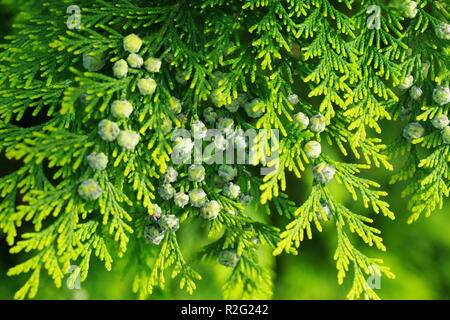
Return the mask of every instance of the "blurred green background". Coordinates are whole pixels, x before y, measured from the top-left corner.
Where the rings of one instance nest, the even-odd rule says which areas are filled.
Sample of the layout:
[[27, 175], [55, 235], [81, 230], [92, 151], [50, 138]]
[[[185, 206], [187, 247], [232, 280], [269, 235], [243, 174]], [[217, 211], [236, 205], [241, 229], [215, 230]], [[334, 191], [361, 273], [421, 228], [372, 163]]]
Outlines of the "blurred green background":
[[[351, 210], [368, 215], [376, 220], [375, 225], [382, 230], [385, 243], [388, 249], [385, 254], [366, 247], [359, 239], [359, 248], [369, 255], [383, 258], [396, 275], [396, 280], [381, 279], [381, 289], [377, 291], [382, 299], [450, 299], [450, 209], [448, 201], [444, 210], [437, 212], [429, 218], [422, 218], [412, 225], [405, 224], [408, 213], [406, 209], [406, 200], [400, 197], [402, 185], [388, 186], [390, 173], [380, 169], [364, 172], [371, 178], [379, 182], [389, 193], [389, 201], [397, 217], [394, 222], [363, 208], [360, 202], [353, 202], [341, 185], [334, 188], [336, 196], [341, 198]], [[336, 271], [332, 257], [336, 246], [336, 236], [334, 227], [330, 224], [322, 233], [315, 233], [314, 239], [303, 244], [298, 256], [283, 255], [275, 258], [271, 256], [270, 250], [261, 249], [261, 261], [273, 266], [274, 274], [274, 299], [344, 299], [351, 283], [351, 273], [342, 287], [337, 284]], [[62, 289], [56, 289], [49, 277], [43, 276], [37, 299], [134, 299], [135, 295], [131, 291], [132, 274], [124, 272], [125, 262], [116, 258], [116, 263], [111, 272], [107, 272], [102, 265], [93, 260], [91, 270], [87, 280], [79, 290], [68, 290], [64, 284]], [[227, 268], [214, 264], [205, 264], [195, 266], [203, 276], [194, 295], [190, 296], [177, 289], [177, 283], [172, 283], [164, 292], [157, 290], [151, 299], [222, 299], [220, 286], [230, 272]], [[0, 299], [12, 299], [14, 293], [25, 281], [24, 277], [7, 277], [6, 273], [9, 268], [23, 261], [26, 256], [9, 254], [4, 236], [0, 233]], [[0, 0], [0, 43], [4, 42], [4, 36], [11, 32], [11, 25], [15, 16], [13, 1]], [[288, 187], [290, 198], [300, 203], [305, 198], [312, 178], [306, 175], [302, 185], [293, 178], [289, 182]], [[194, 250], [200, 233], [191, 231], [180, 230], [180, 242], [186, 255]], [[18, 165], [0, 157], [0, 177], [15, 169]], [[383, 134], [388, 138], [398, 136], [401, 126], [387, 123]], [[288, 221], [278, 216], [262, 217], [280, 227], [284, 227]], [[401, 166], [402, 158], [393, 163]], [[334, 153], [334, 157], [339, 158], [340, 154]]]

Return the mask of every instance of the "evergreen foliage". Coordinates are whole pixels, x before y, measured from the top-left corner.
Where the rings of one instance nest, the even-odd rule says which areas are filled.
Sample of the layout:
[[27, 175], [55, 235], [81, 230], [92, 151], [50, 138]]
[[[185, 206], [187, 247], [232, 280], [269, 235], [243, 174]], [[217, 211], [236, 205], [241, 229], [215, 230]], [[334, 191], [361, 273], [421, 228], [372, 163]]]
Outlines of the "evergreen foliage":
[[[449, 113], [450, 99], [450, 42], [445, 25], [450, 19], [450, 5], [447, 1], [419, 0], [416, 7], [403, 5], [414, 1], [350, 0], [205, 0], [201, 1], [139, 0], [50, 0], [44, 1], [19, 1], [21, 10], [13, 33], [0, 48], [0, 152], [9, 159], [20, 161], [20, 168], [0, 178], [0, 225], [13, 254], [26, 252], [27, 260], [9, 270], [8, 275], [28, 274], [28, 279], [14, 297], [20, 299], [35, 297], [42, 274], [47, 273], [59, 288], [73, 265], [78, 265], [81, 282], [87, 280], [91, 259], [100, 259], [108, 271], [119, 258], [130, 260], [129, 271], [136, 275], [131, 289], [144, 299], [157, 287], [165, 288], [168, 276], [179, 283], [179, 287], [192, 294], [201, 276], [193, 264], [201, 260], [220, 263], [232, 269], [223, 287], [225, 299], [238, 289], [245, 299], [271, 295], [272, 269], [258, 261], [258, 246], [269, 246], [275, 255], [298, 252], [303, 241], [324, 228], [335, 228], [337, 246], [334, 256], [340, 285], [350, 272], [354, 273], [348, 299], [378, 299], [377, 293], [366, 283], [369, 276], [395, 277], [382, 260], [365, 255], [357, 238], [367, 245], [385, 251], [380, 229], [374, 228], [371, 212], [395, 219], [382, 186], [364, 176], [369, 168], [378, 167], [393, 171], [392, 183], [408, 181], [402, 196], [408, 197], [411, 223], [441, 207], [450, 190], [450, 136], [433, 119]], [[173, 128], [189, 129], [196, 122], [199, 136], [203, 134], [198, 119], [212, 127], [215, 111], [219, 129], [279, 129], [280, 135], [258, 133], [252, 165], [203, 164], [202, 168], [172, 162], [171, 154], [190, 147], [188, 141], [171, 139]], [[195, 219], [209, 228], [204, 237], [211, 241], [189, 260], [177, 238], [178, 227], [188, 230]], [[286, 195], [287, 177], [292, 174], [303, 182], [308, 173], [315, 174], [307, 200], [291, 199]], [[355, 201], [361, 201], [367, 211], [353, 212], [334, 193], [328, 182], [341, 184]], [[407, 127], [395, 140], [383, 136], [382, 127], [390, 121], [402, 126], [416, 121], [424, 130]], [[275, 211], [291, 221], [284, 227], [270, 225], [264, 215]], [[75, 4], [81, 8], [79, 29], [72, 26], [74, 15], [66, 10]], [[380, 9], [379, 27], [368, 24], [376, 7]], [[395, 169], [390, 160], [404, 156], [403, 166]], [[273, 169], [261, 178], [259, 168]], [[38, 119], [31, 126], [24, 119]]]

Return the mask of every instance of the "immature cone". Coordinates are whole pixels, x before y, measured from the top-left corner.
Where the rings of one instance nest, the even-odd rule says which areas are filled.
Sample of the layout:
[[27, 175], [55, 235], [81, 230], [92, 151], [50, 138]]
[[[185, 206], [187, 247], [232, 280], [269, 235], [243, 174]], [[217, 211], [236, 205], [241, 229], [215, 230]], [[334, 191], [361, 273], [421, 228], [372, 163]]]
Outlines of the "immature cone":
[[185, 115], [187, 114], [181, 113], [177, 115], [177, 119], [182, 123], [186, 122], [188, 119], [189, 118]]
[[150, 215], [150, 217], [153, 221], [157, 221], [161, 218], [162, 210], [157, 204], [153, 204], [153, 211]]
[[183, 208], [189, 203], [189, 197], [186, 193], [182, 192], [179, 192], [174, 195], [174, 202], [176, 206]]
[[436, 25], [435, 30], [436, 36], [441, 39], [446, 40], [450, 40], [450, 24], [444, 22], [440, 22], [440, 23]]
[[439, 105], [444, 105], [450, 102], [450, 88], [448, 87], [443, 87], [441, 86], [433, 90], [433, 100]]
[[235, 250], [231, 249], [227, 249], [227, 250], [220, 251], [219, 256], [219, 263], [227, 267], [230, 267], [235, 268], [238, 263], [240, 259]]
[[318, 114], [313, 116], [310, 120], [310, 130], [317, 133], [320, 133], [324, 131], [326, 127], [326, 121], [325, 117], [321, 114], [320, 113]]
[[443, 114], [441, 115], [439, 115], [435, 116], [431, 122], [433, 126], [437, 129], [442, 129], [447, 126], [449, 125], [450, 121], [447, 116], [448, 115]]
[[240, 186], [236, 184], [232, 183], [230, 183], [226, 185], [223, 190], [223, 194], [227, 197], [231, 199], [236, 199], [239, 197], [240, 191]]
[[161, 60], [154, 58], [151, 57], [146, 60], [145, 59], [144, 66], [145, 68], [148, 72], [157, 73], [160, 71], [161, 64], [162, 64]]
[[[325, 213], [327, 220], [327, 221], [331, 220], [332, 216], [331, 210], [329, 204], [326, 202], [325, 202], [321, 204], [321, 210]], [[317, 212], [317, 217], [319, 221], [323, 221], [322, 212], [318, 211], [320, 212]]]
[[131, 53], [128, 57], [127, 60], [128, 64], [131, 68], [135, 68], [137, 69], [141, 68], [144, 62], [143, 63], [143, 58], [139, 55], [135, 53]]
[[421, 138], [424, 134], [425, 130], [421, 124], [417, 122], [413, 122], [408, 124], [407, 124], [403, 130], [403, 135], [405, 139], [409, 142], [412, 142], [413, 140]]
[[193, 142], [190, 138], [186, 138], [178, 137], [175, 141], [172, 153], [172, 160], [177, 163], [181, 163], [187, 160], [191, 157], [191, 153], [194, 146]]
[[204, 180], [205, 176], [205, 168], [201, 165], [194, 164], [190, 166], [188, 170], [188, 174], [189, 180], [196, 182], [200, 182]]
[[167, 183], [172, 183], [176, 181], [178, 176], [178, 172], [172, 167], [171, 166], [167, 167], [164, 178], [164, 181]]
[[205, 121], [209, 123], [213, 123], [215, 122], [217, 118], [217, 114], [212, 107], [209, 107], [204, 110], [203, 114]]
[[118, 125], [114, 122], [107, 119], [101, 120], [98, 126], [98, 133], [100, 137], [104, 140], [108, 142], [114, 141], [116, 139], [120, 132]]
[[80, 184], [78, 188], [78, 194], [84, 199], [89, 201], [90, 200], [95, 200], [99, 198], [103, 192], [103, 191], [98, 182], [92, 179], [87, 179]]
[[292, 105], [296, 105], [299, 101], [299, 98], [297, 94], [292, 94], [287, 97], [288, 102]]
[[182, 106], [180, 100], [174, 97], [171, 97], [169, 103], [169, 110], [171, 111], [175, 114], [179, 114], [182, 110]]
[[159, 195], [165, 200], [169, 200], [169, 199], [173, 198], [174, 194], [175, 194], [175, 190], [171, 184], [167, 183], [165, 183], [160, 186], [158, 190], [159, 191]]
[[212, 200], [208, 202], [201, 208], [200, 213], [203, 218], [211, 220], [216, 218], [218, 215], [221, 209], [219, 204], [216, 200]]
[[191, 126], [192, 132], [193, 137], [196, 139], [201, 139], [205, 138], [207, 133], [207, 129], [205, 125], [202, 121], [198, 120], [197, 120], [193, 122]]
[[321, 162], [313, 168], [313, 174], [316, 180], [320, 183], [326, 183], [330, 181], [334, 176], [335, 172], [335, 168], [331, 166], [324, 162]]
[[111, 112], [114, 117], [119, 118], [129, 118], [133, 110], [133, 106], [132, 105], [129, 101], [125, 100], [116, 100], [112, 103], [111, 108]]
[[105, 169], [108, 163], [108, 157], [102, 152], [96, 153], [98, 152], [93, 152], [87, 156], [87, 161], [90, 167], [95, 170], [99, 170], [101, 171]]
[[188, 79], [187, 78], [187, 71], [182, 71], [184, 72], [177, 72], [179, 73], [175, 75], [175, 79], [178, 83], [182, 85], [186, 84]]
[[165, 235], [165, 231], [161, 229], [158, 225], [153, 225], [153, 224], [145, 227], [144, 232], [144, 237], [147, 242], [152, 244], [159, 245], [162, 240], [164, 239]]
[[164, 135], [165, 135], [172, 131], [172, 122], [169, 117], [165, 116], [164, 117], [161, 124], [161, 129]]
[[256, 98], [251, 101], [245, 104], [245, 110], [248, 116], [252, 118], [258, 118], [262, 116], [264, 108], [264, 102], [257, 98]]
[[410, 88], [413, 85], [414, 81], [414, 77], [411, 75], [407, 75], [403, 80], [398, 86], [398, 88], [402, 90], [406, 90]]
[[414, 18], [417, 14], [418, 13], [417, 2], [409, 0], [405, 0], [402, 5], [402, 7], [404, 11], [405, 16], [409, 18]]
[[423, 93], [422, 89], [416, 86], [413, 86], [410, 90], [410, 97], [414, 100], [419, 100]]
[[134, 34], [130, 34], [123, 39], [123, 44], [124, 50], [129, 52], [132, 53], [137, 53], [140, 49], [143, 43], [143, 42], [138, 36]]
[[163, 230], [167, 230], [173, 232], [177, 231], [179, 227], [179, 218], [172, 214], [167, 214], [169, 215], [163, 215], [159, 221], [159, 224]]
[[113, 73], [115, 77], [119, 78], [123, 78], [127, 76], [128, 72], [128, 66], [127, 62], [123, 59], [121, 59], [116, 62], [115, 63], [113, 67]]
[[203, 189], [194, 189], [189, 192], [189, 197], [191, 205], [195, 207], [200, 207], [204, 206], [207, 200], [207, 196]]
[[441, 135], [443, 140], [445, 144], [450, 144], [450, 127], [448, 126], [446, 126], [446, 128], [445, 126], [441, 132]]
[[133, 131], [129, 130], [124, 130], [119, 133], [118, 140], [118, 144], [124, 149], [129, 151], [135, 149], [135, 148], [139, 142], [140, 138], [139, 134]]
[[308, 116], [301, 112], [299, 112], [294, 115], [294, 122], [296, 126], [303, 130], [307, 128], [309, 124], [310, 120], [309, 120]]
[[234, 120], [230, 118], [219, 118], [217, 122], [217, 129], [221, 130], [226, 136], [231, 135], [234, 125]]
[[177, 115], [177, 119], [182, 123], [186, 122], [188, 119], [189, 118], [185, 115], [187, 114], [181, 113]]
[[234, 167], [230, 165], [222, 164], [221, 166], [220, 164], [218, 171], [218, 175], [228, 182], [228, 181], [232, 181], [237, 175], [237, 169]]
[[227, 96], [223, 91], [223, 89], [219, 88], [215, 89], [213, 89], [210, 95], [211, 102], [216, 106], [219, 107], [221, 107], [227, 104]]
[[157, 85], [155, 80], [151, 78], [147, 78], [145, 79], [141, 79], [139, 80], [137, 85], [139, 90], [142, 95], [151, 95], [155, 92]]
[[89, 71], [91, 72], [95, 72], [100, 70], [104, 67], [105, 63], [105, 61], [103, 53], [96, 49], [92, 49], [83, 53], [82, 59], [83, 61], [83, 67]]
[[308, 158], [314, 159], [319, 157], [321, 153], [321, 145], [319, 142], [315, 141], [310, 141], [305, 144], [304, 150]]

